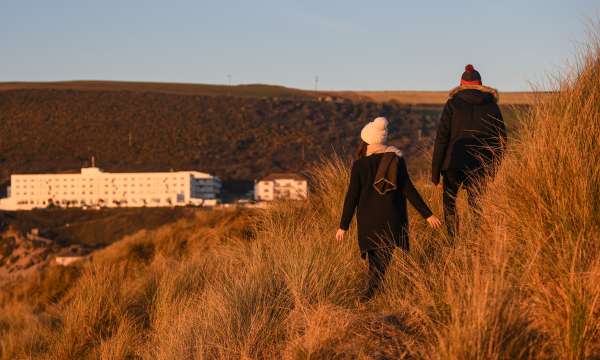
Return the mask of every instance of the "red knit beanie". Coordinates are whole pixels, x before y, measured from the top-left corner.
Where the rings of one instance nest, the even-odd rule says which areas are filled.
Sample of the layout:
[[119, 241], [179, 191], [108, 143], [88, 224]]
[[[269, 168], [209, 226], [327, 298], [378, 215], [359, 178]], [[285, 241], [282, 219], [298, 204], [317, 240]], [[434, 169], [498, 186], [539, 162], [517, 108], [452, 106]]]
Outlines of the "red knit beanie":
[[482, 82], [481, 77], [478, 71], [474, 69], [473, 65], [469, 64], [465, 66], [465, 71], [462, 75], [460, 83], [462, 85], [482, 85]]

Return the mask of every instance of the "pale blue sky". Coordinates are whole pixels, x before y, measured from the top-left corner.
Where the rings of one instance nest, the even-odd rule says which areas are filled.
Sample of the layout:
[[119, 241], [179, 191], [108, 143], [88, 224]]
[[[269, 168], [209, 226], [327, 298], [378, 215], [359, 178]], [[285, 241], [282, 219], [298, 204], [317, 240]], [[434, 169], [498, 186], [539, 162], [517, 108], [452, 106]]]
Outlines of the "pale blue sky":
[[444, 90], [455, 85], [466, 63], [473, 63], [481, 72], [485, 82], [502, 90], [527, 90], [530, 82], [539, 82], [561, 69], [586, 37], [586, 21], [600, 18], [600, 0], [535, 0], [371, 1], [339, 0], [304, 1], [268, 0], [172, 1], [0, 0], [0, 81], [43, 81], [89, 79], [206, 83], [227, 83], [227, 74], [231, 74], [233, 83], [267, 83], [312, 89], [315, 75], [319, 76], [319, 89], [371, 89]]

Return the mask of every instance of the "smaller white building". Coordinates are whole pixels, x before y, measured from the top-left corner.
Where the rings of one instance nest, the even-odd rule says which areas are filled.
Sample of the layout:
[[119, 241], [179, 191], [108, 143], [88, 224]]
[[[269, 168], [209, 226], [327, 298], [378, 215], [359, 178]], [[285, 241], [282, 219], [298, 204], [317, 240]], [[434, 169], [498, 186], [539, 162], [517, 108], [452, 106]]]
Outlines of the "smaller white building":
[[255, 197], [256, 201], [293, 200], [305, 200], [308, 196], [308, 182], [306, 178], [296, 173], [273, 173], [255, 183]]

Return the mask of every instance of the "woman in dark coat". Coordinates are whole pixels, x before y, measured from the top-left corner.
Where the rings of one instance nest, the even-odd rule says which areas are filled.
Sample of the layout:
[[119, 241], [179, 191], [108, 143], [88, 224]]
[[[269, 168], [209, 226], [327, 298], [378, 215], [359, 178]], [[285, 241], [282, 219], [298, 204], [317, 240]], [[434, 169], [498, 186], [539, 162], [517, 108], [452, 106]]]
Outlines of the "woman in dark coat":
[[438, 218], [434, 216], [429, 208], [411, 182], [404, 160], [400, 151], [394, 147], [385, 145], [387, 134], [387, 119], [380, 117], [366, 125], [361, 132], [362, 143], [352, 167], [349, 186], [345, 199], [342, 216], [336, 238], [342, 240], [350, 224], [356, 208], [357, 210], [358, 238], [361, 256], [368, 259], [369, 267], [369, 282], [365, 297], [370, 299], [379, 286], [392, 257], [393, 249], [397, 246], [406, 251], [409, 251], [408, 229], [407, 198], [432, 228], [438, 228], [441, 224]]

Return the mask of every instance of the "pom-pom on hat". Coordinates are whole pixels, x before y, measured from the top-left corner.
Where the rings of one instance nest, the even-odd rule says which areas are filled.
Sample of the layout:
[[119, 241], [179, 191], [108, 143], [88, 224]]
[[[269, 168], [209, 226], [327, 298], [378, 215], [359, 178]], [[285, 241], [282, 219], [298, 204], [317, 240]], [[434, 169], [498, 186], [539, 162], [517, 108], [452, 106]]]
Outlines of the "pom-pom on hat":
[[480, 73], [476, 70], [475, 69], [473, 65], [469, 64], [467, 65], [466, 65], [464, 73], [462, 74], [461, 81], [461, 85], [482, 85], [482, 81]]
[[377, 144], [383, 144], [386, 142], [388, 133], [387, 128], [388, 122], [385, 117], [377, 117], [377, 118], [365, 125], [361, 131], [361, 139], [365, 142], [370, 145]]

